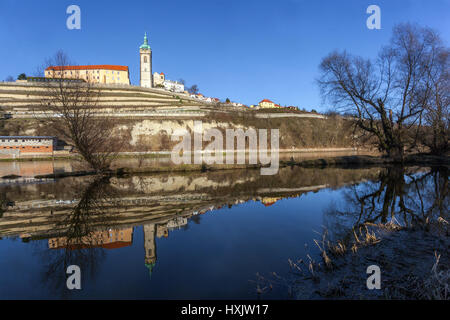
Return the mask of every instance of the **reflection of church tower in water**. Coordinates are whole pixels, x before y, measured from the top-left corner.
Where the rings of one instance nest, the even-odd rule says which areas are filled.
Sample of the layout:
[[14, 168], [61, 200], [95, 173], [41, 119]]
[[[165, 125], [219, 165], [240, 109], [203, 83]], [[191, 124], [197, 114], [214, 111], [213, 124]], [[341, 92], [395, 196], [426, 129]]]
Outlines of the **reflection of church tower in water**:
[[149, 273], [151, 277], [152, 270], [156, 262], [156, 247], [155, 242], [156, 228], [155, 224], [148, 224], [143, 226], [144, 234], [144, 238], [145, 260], [145, 266], [149, 269]]

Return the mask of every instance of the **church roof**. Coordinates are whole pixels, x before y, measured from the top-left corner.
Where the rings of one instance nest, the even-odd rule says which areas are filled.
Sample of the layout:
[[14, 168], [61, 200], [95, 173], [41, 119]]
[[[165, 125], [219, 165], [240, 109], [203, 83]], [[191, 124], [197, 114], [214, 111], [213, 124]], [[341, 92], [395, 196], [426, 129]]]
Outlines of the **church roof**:
[[45, 69], [48, 70], [55, 70], [59, 71], [64, 70], [85, 70], [100, 69], [113, 70], [124, 71], [128, 71], [128, 66], [110, 65], [84, 65], [79, 66], [50, 66]]
[[0, 139], [53, 139], [56, 137], [50, 136], [0, 136]]
[[144, 38], [144, 42], [140, 47], [140, 49], [146, 49], [150, 50], [151, 49], [148, 43], [147, 35], [145, 32]]

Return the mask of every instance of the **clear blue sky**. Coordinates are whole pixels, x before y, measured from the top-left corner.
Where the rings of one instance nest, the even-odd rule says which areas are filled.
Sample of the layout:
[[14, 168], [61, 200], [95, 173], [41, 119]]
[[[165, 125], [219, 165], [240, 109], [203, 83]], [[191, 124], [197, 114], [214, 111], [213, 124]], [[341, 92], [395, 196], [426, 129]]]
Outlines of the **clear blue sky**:
[[[388, 42], [393, 25], [400, 22], [417, 22], [437, 29], [448, 44], [450, 25], [450, 0], [401, 0], [391, 1], [369, 0], [279, 0], [275, 1], [251, 0], [189, 0], [110, 1], [102, 0], [0, 0], [0, 80], [4, 80], [9, 74], [15, 77], [20, 73], [34, 74], [37, 66], [59, 49], [64, 49], [77, 64], [113, 64], [130, 66], [132, 84], [139, 84], [138, 62], [138, 48], [143, 40], [143, 34], [147, 30], [153, 53], [153, 71], [163, 72], [172, 80], [185, 79], [187, 85], [197, 84], [203, 94], [253, 105], [266, 97], [282, 105], [297, 105], [301, 108], [324, 110], [315, 80], [318, 76], [318, 66], [322, 57], [335, 49], [346, 49], [352, 53], [368, 57], [375, 56], [380, 47]], [[66, 25], [66, 7], [76, 3], [81, 9], [81, 30], [67, 30]], [[366, 26], [366, 9], [371, 3], [381, 7], [381, 30], [369, 30]]]

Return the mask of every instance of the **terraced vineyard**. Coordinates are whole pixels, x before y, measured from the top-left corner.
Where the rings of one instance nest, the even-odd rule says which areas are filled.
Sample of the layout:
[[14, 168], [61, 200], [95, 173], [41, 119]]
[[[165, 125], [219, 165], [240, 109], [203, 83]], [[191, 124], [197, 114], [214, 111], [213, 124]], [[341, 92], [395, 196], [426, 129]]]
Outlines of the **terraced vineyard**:
[[[127, 114], [161, 114], [179, 112], [183, 113], [197, 111], [204, 107], [211, 106], [207, 103], [193, 98], [185, 94], [169, 92], [161, 89], [153, 89], [131, 86], [99, 85], [100, 91], [100, 95], [98, 103], [99, 113], [111, 113], [120, 115]], [[3, 113], [9, 114], [14, 118], [26, 118], [42, 112], [40, 109], [40, 100], [47, 95], [47, 90], [45, 85], [37, 83], [0, 83], [0, 105]]]

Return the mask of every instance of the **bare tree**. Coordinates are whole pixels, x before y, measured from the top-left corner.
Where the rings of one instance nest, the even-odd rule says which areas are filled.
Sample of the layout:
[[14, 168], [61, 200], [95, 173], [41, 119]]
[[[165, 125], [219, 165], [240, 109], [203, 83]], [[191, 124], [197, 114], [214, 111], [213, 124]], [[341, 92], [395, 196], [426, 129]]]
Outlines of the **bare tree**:
[[448, 152], [450, 148], [449, 139], [450, 141], [450, 109], [449, 105], [450, 99], [449, 58], [450, 50], [441, 46], [439, 41], [437, 45], [429, 59], [434, 63], [430, 63], [426, 70], [427, 75], [430, 87], [430, 97], [424, 107], [424, 113], [423, 118], [424, 124], [419, 133], [419, 141], [430, 149], [431, 154], [441, 155]]
[[195, 84], [193, 85], [186, 90], [191, 94], [197, 94], [199, 91], [199, 89], [197, 85]]
[[425, 106], [427, 105], [432, 92], [427, 70], [434, 61], [430, 58], [436, 45], [440, 41], [439, 37], [433, 30], [410, 24], [401, 24], [394, 27], [393, 34], [390, 44], [381, 50], [375, 62], [359, 57], [352, 56], [346, 52], [334, 52], [325, 57], [320, 64], [321, 76], [318, 81], [323, 97], [328, 99], [344, 112], [350, 112], [354, 117], [355, 123], [362, 131], [371, 136], [375, 137], [378, 148], [397, 161], [403, 161], [405, 149], [417, 145], [410, 139], [417, 139]]
[[71, 63], [67, 55], [62, 51], [58, 51], [53, 58], [46, 60], [47, 66], [46, 71], [50, 71], [49, 81], [45, 82], [45, 94], [40, 102], [41, 113], [36, 115], [38, 120], [42, 121], [57, 133], [59, 137], [63, 139], [76, 150], [91, 167], [99, 173], [107, 172], [119, 148], [119, 139], [113, 135], [114, 125], [114, 120], [105, 113], [100, 113], [97, 106], [100, 94], [100, 90], [91, 80], [88, 75], [82, 75], [80, 71], [69, 67]]

